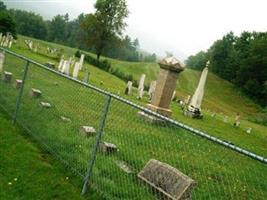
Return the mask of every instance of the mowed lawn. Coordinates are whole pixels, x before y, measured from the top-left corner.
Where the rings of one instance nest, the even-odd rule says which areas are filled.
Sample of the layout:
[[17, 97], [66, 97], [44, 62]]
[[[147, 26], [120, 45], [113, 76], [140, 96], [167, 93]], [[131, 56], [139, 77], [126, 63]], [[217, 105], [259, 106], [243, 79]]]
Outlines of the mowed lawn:
[[[230, 83], [218, 77], [210, 72], [208, 77], [203, 104], [204, 120], [193, 120], [184, 116], [179, 105], [174, 102], [171, 105], [173, 112], [172, 118], [219, 138], [233, 143], [260, 155], [267, 157], [267, 127], [249, 121], [248, 118], [255, 115], [260, 109], [260, 107], [244, 96]], [[21, 35], [16, 43], [11, 50], [30, 58], [43, 64], [50, 61], [58, 64], [58, 60], [54, 56], [46, 54], [46, 47], [63, 49], [65, 57], [74, 55], [77, 49], [72, 48], [56, 44], [38, 40], [22, 36]], [[89, 70], [90, 74], [89, 83], [98, 87], [119, 95], [144, 106], [148, 103], [148, 97], [145, 93], [143, 100], [136, 100], [137, 93], [135, 87], [131, 96], [124, 95], [126, 83], [117, 77], [95, 67], [85, 62], [84, 69], [79, 74], [79, 80], [83, 79], [85, 69]], [[148, 85], [151, 80], [155, 80], [159, 71], [159, 66], [155, 63], [128, 62], [107, 58], [111, 63], [113, 68], [117, 68], [127, 74], [132, 74], [135, 80], [138, 80], [142, 73], [146, 73], [146, 84]], [[200, 72], [191, 69], [187, 69], [180, 74], [177, 84], [177, 99], [185, 99], [188, 95], [192, 95], [199, 81]], [[24, 39], [32, 39], [34, 43], [39, 45], [39, 53], [30, 52], [24, 43]], [[241, 124], [240, 128], [233, 127], [234, 120], [236, 113], [241, 113]], [[252, 134], [247, 134], [246, 130], [252, 127]], [[228, 116], [228, 123], [224, 123], [224, 116]], [[210, 116], [216, 111], [216, 118]], [[25, 65], [22, 62], [21, 66]]]
[[[138, 173], [145, 165], [149, 159], [153, 158], [169, 164], [173, 166], [197, 181], [198, 185], [193, 194], [193, 199], [253, 199], [256, 195], [258, 199], [264, 199], [267, 194], [267, 183], [262, 181], [267, 176], [266, 165], [246, 157], [207, 140], [191, 134], [189, 132], [166, 123], [159, 125], [148, 123], [137, 116], [138, 110], [113, 99], [111, 105], [106, 124], [102, 141], [110, 142], [117, 145], [119, 151], [112, 155], [98, 154], [91, 187], [104, 199], [156, 199], [147, 187], [140, 185], [136, 177]], [[94, 126], [97, 130], [102, 114], [104, 105], [106, 100], [106, 96], [40, 68], [31, 65], [25, 85], [25, 89], [22, 98], [22, 102], [18, 118], [19, 123], [28, 129], [29, 133], [42, 143], [46, 144], [48, 148], [73, 168], [78, 173], [84, 176], [86, 172], [88, 162], [91, 158], [91, 151], [95, 141], [95, 137], [86, 137], [79, 131], [82, 125]], [[13, 79], [11, 83], [0, 82], [0, 104], [10, 113], [14, 112], [16, 96], [18, 92], [15, 87], [15, 78], [21, 78], [24, 62], [7, 54], [4, 69], [13, 73]], [[93, 75], [91, 80], [97, 82], [104, 81], [102, 88], [109, 86], [111, 91], [121, 90], [125, 83], [115, 77], [92, 66], [84, 65], [100, 73], [96, 79]], [[42, 90], [42, 96], [36, 99], [31, 97], [29, 93], [32, 87]], [[49, 58], [28, 52], [28, 54], [43, 63]], [[49, 102], [52, 106], [49, 110], [40, 106], [40, 101]], [[131, 168], [131, 173], [127, 173], [121, 168], [121, 163]], [[62, 116], [69, 118], [71, 122], [66, 122], [61, 119]], [[206, 123], [211, 124], [215, 122], [210, 118]], [[254, 139], [251, 143], [247, 141], [246, 145], [253, 145]], [[218, 131], [223, 125], [218, 123]], [[140, 104], [146, 104], [144, 99]], [[223, 133], [227, 129], [221, 129]], [[236, 138], [241, 137], [236, 134]], [[28, 51], [24, 49], [24, 53]]]
[[41, 150], [38, 145], [29, 139], [21, 129], [13, 125], [6, 115], [0, 109], [0, 200], [48, 200], [52, 199], [59, 200], [80, 200], [85, 199], [80, 196], [81, 188], [80, 180], [76, 177], [75, 177], [68, 171], [49, 154]]

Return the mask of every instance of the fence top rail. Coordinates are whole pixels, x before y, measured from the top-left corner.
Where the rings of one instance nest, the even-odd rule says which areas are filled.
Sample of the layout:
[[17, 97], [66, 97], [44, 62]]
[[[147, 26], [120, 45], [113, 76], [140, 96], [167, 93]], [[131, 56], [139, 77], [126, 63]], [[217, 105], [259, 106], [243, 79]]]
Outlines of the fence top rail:
[[26, 61], [39, 67], [56, 74], [67, 79], [94, 90], [102, 94], [107, 95], [119, 101], [129, 105], [146, 113], [160, 119], [170, 123], [180, 128], [187, 130], [188, 132], [193, 134], [204, 138], [228, 148], [253, 159], [261, 162], [265, 164], [267, 164], [267, 158], [258, 155], [242, 148], [235, 145], [222, 140], [208, 134], [202, 131], [193, 128], [187, 125], [159, 114], [135, 103], [124, 98], [107, 91], [104, 90], [92, 85], [81, 81], [72, 77], [68, 76], [46, 66], [26, 57], [18, 54], [7, 49], [0, 47], [1, 50], [7, 53]]

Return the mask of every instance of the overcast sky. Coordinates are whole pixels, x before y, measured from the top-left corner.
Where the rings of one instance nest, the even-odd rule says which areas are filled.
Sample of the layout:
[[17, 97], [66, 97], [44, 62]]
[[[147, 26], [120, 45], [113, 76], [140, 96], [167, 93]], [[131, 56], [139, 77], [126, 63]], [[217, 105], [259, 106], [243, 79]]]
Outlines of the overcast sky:
[[[252, 31], [267, 31], [267, 0], [127, 0], [130, 14], [127, 20], [128, 26], [126, 31], [131, 37], [139, 39], [142, 49], [162, 55], [167, 51], [171, 52], [179, 58], [182, 59], [201, 50], [206, 50], [213, 42], [232, 30], [236, 34], [240, 34], [243, 30]], [[50, 19], [55, 15], [69, 13], [70, 18], [76, 18], [81, 12], [88, 13], [95, 11], [93, 7], [95, 0], [3, 0], [9, 7], [22, 8], [28, 10], [32, 10], [40, 14], [46, 19]]]

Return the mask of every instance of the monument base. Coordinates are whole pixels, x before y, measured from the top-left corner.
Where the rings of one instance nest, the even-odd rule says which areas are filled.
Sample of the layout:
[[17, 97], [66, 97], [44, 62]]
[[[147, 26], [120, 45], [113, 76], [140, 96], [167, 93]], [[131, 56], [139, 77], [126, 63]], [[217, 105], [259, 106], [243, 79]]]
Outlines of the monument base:
[[151, 104], [147, 104], [146, 107], [151, 110], [156, 112], [167, 117], [171, 117], [172, 113], [173, 112], [169, 109], [163, 108], [156, 106], [155, 106]]
[[143, 111], [140, 111], [137, 113], [139, 117], [148, 122], [154, 124], [159, 124], [164, 123], [164, 120], [158, 118], [154, 116], [148, 114]]
[[190, 107], [185, 108], [184, 113], [184, 115], [194, 119], [201, 119], [203, 118], [203, 114], [202, 114], [200, 109], [192, 107], [193, 106], [188, 106]]

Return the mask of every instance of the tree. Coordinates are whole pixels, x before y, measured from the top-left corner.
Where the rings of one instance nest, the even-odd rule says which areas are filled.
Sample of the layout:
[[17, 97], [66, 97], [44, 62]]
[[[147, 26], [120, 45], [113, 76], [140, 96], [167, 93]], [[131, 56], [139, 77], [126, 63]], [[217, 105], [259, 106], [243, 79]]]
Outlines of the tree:
[[206, 52], [202, 51], [200, 51], [200, 52], [193, 56], [189, 56], [187, 60], [186, 61], [186, 65], [191, 68], [194, 69], [199, 70], [203, 70], [204, 66], [205, 67], [208, 60], [208, 57]]
[[82, 29], [86, 32], [85, 41], [88, 47], [94, 49], [97, 55], [97, 59], [99, 59], [101, 55], [104, 50], [108, 45], [108, 43], [114, 41], [114, 38], [122, 36], [122, 32], [125, 28], [127, 24], [123, 20], [128, 16], [129, 10], [128, 12], [126, 1], [124, 0], [96, 0], [95, 6], [96, 12], [93, 14], [88, 14], [85, 18], [81, 25]]
[[16, 27], [15, 22], [12, 16], [6, 11], [0, 11], [0, 33], [3, 33], [5, 36], [7, 33], [11, 33], [16, 39]]
[[17, 32], [23, 35], [40, 39], [46, 39], [47, 37], [47, 27], [46, 23], [41, 16], [34, 13], [20, 10], [10, 9], [9, 12], [14, 18], [15, 19], [17, 28], [16, 27]]
[[7, 10], [6, 9], [6, 8], [5, 4], [1, 1], [0, 2], [0, 12], [3, 11]]
[[49, 24], [49, 34], [48, 39], [51, 41], [60, 43], [64, 43], [66, 41], [67, 35], [67, 30], [68, 14], [64, 15], [56, 15]]

